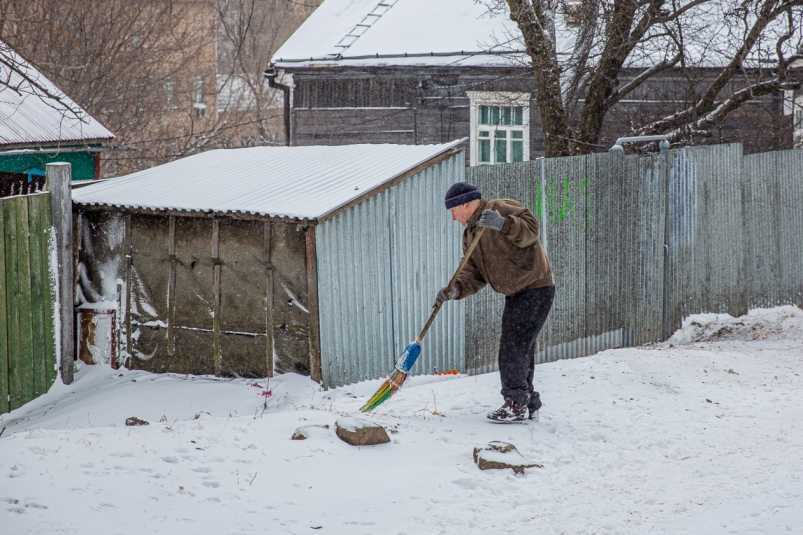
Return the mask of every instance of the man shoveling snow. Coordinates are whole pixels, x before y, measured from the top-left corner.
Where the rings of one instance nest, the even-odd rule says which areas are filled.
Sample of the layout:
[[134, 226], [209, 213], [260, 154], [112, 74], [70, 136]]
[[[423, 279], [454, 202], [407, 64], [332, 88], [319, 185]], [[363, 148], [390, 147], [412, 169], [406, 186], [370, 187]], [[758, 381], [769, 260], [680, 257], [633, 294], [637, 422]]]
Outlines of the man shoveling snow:
[[535, 343], [552, 306], [555, 290], [551, 265], [539, 239], [540, 227], [532, 213], [520, 203], [505, 198], [488, 202], [475, 187], [465, 182], [459, 182], [450, 187], [445, 196], [445, 205], [455, 220], [465, 227], [462, 242], [464, 254], [481, 228], [487, 228], [491, 232], [485, 232], [450, 290], [443, 288], [437, 294], [435, 306], [452, 299], [463, 299], [476, 293], [489, 283], [495, 292], [505, 295], [505, 306], [503, 316], [498, 360], [504, 405], [487, 415], [489, 419], [501, 422], [523, 421], [529, 418], [537, 420], [541, 402], [533, 384]]

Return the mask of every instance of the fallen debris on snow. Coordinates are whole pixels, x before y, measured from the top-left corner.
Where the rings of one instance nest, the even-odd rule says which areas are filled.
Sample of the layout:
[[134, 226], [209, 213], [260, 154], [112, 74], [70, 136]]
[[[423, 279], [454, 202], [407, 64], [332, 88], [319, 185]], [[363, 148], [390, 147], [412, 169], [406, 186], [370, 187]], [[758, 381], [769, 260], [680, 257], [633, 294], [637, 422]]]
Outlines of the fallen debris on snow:
[[149, 422], [143, 420], [136, 417], [130, 417], [126, 419], [125, 424], [127, 426], [138, 426], [149, 425]]
[[293, 440], [305, 440], [317, 434], [321, 433], [325, 430], [327, 430], [331, 427], [328, 425], [306, 425], [300, 427], [296, 429], [291, 438]]

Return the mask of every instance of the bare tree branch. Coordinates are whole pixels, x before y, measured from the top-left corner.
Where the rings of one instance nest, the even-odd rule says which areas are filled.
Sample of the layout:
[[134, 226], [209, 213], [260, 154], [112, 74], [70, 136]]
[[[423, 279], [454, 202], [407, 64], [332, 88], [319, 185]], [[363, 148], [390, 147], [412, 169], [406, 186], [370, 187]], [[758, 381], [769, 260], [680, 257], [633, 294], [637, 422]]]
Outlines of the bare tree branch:
[[[599, 146], [606, 118], [613, 112], [635, 133], [670, 133], [674, 136], [699, 135], [727, 118], [734, 110], [755, 99], [767, 98], [781, 91], [798, 87], [788, 74], [791, 62], [785, 57], [802, 48], [803, 0], [648, 0], [596, 0], [583, 2], [579, 27], [567, 27], [555, 18], [555, 9], [566, 0], [506, 0], [513, 20], [517, 22], [534, 72], [536, 103], [542, 115], [546, 156], [591, 152]], [[555, 30], [575, 42], [571, 57], [556, 57]], [[563, 83], [558, 90], [554, 82], [557, 72]], [[641, 96], [622, 102], [639, 89]], [[622, 85], [619, 79], [626, 71], [629, 79]], [[500, 0], [484, 0], [498, 7]]]
[[674, 57], [658, 64], [648, 69], [644, 70], [631, 80], [620, 88], [615, 90], [605, 101], [605, 108], [608, 110], [630, 93], [648, 80], [652, 78], [659, 73], [667, 70], [678, 64], [682, 58], [682, 54], [680, 53]]
[[[671, 142], [679, 141], [688, 137], [693, 134], [700, 135], [708, 135], [707, 128], [717, 123], [742, 105], [746, 101], [779, 91], [799, 88], [801, 84], [793, 82], [782, 82], [775, 80], [762, 82], [735, 92], [732, 96], [720, 102], [710, 111], [701, 117], [691, 122], [678, 127], [666, 133], [667, 139]], [[639, 135], [646, 135], [657, 131], [649, 125], [639, 131]]]

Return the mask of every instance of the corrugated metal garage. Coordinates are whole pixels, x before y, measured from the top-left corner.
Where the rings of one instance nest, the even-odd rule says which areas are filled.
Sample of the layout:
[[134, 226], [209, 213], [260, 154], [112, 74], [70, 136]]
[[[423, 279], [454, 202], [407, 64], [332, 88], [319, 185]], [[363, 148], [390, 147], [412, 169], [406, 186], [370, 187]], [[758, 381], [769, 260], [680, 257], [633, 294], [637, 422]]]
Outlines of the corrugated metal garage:
[[[333, 147], [264, 147], [210, 151], [133, 174], [75, 190], [74, 201], [80, 222], [79, 293], [80, 303], [105, 303], [117, 308], [118, 355], [129, 367], [161, 372], [253, 376], [292, 371], [307, 373], [327, 386], [379, 377], [390, 369], [402, 347], [413, 338], [428, 314], [434, 294], [452, 275], [460, 245], [460, 229], [451, 223], [441, 201], [444, 190], [464, 176], [463, 156], [456, 148], [460, 141], [437, 145], [360, 145]], [[444, 309], [426, 341], [419, 372], [464, 368], [464, 307], [460, 304]]]

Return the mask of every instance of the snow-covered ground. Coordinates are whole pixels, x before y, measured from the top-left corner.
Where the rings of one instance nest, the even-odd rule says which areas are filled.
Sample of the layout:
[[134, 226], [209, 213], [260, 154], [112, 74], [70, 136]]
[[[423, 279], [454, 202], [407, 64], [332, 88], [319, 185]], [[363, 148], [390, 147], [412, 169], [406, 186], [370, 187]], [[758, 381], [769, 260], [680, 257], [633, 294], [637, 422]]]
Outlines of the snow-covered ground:
[[[57, 385], [46, 395], [0, 418], [0, 527], [2, 535], [69, 533], [82, 534], [364, 534], [430, 533], [659, 534], [802, 533], [803, 524], [803, 311], [790, 307], [759, 311], [738, 319], [711, 315], [693, 317], [664, 345], [607, 351], [591, 357], [538, 366], [535, 378], [544, 402], [540, 423], [504, 425], [488, 423], [484, 414], [501, 403], [498, 374], [415, 378], [370, 418], [391, 430], [392, 443], [360, 449], [341, 442], [330, 428], [304, 441], [289, 440], [296, 427], [307, 424], [332, 424], [341, 415], [354, 416], [379, 380], [324, 392], [306, 378], [290, 374], [271, 379], [267, 408], [263, 410], [265, 381], [164, 375], [82, 366], [72, 386]], [[526, 458], [543, 465], [516, 476], [511, 470], [480, 471], [472, 460], [472, 449], [494, 440], [512, 442]], [[132, 415], [151, 422], [149, 426], [125, 427], [124, 420]]]

